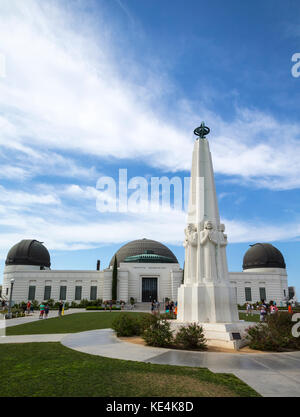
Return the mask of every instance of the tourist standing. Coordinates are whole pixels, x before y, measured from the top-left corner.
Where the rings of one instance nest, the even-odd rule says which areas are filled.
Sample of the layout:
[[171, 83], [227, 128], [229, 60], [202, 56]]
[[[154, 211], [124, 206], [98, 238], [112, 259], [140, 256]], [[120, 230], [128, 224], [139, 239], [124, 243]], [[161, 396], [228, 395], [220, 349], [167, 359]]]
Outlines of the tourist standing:
[[155, 303], [153, 300], [151, 303], [151, 313], [154, 314], [155, 304]]
[[40, 312], [39, 319], [43, 319], [45, 310], [45, 306], [43, 302], [42, 302], [39, 307], [40, 308]]
[[260, 314], [260, 320], [261, 322], [265, 322], [265, 319], [267, 315], [267, 305], [266, 305], [264, 300], [262, 300], [262, 303], [260, 307], [259, 306]]
[[291, 304], [288, 304], [288, 311], [291, 315], [293, 313]]
[[249, 303], [247, 301], [246, 306], [246, 316], [248, 316], [250, 312], [251, 307]]
[[31, 307], [31, 302], [32, 301], [28, 300], [27, 305], [27, 313], [29, 316]]
[[110, 311], [111, 312], [112, 311], [112, 307], [113, 303], [111, 299], [109, 303]]
[[58, 314], [61, 318], [62, 315], [63, 307], [63, 303], [61, 300], [58, 307]]
[[45, 318], [48, 318], [49, 311], [49, 307], [48, 302], [45, 307]]

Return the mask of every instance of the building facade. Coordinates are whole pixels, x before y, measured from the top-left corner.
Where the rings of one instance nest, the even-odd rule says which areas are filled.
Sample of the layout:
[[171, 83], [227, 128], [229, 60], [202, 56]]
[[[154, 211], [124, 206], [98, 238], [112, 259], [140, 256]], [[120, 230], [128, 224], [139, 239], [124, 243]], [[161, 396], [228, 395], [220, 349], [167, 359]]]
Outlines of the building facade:
[[[175, 256], [169, 248], [157, 241], [146, 239], [140, 239], [128, 243], [120, 248], [112, 258], [107, 269], [91, 271], [83, 270], [51, 270], [50, 253], [43, 244], [35, 240], [24, 240], [13, 246], [8, 253], [5, 266], [2, 290], [2, 297], [7, 300], [10, 298], [11, 280], [14, 280], [13, 287], [12, 299], [16, 304], [29, 299], [40, 302], [49, 299], [79, 302], [83, 299], [93, 300], [100, 299], [104, 300], [112, 300], [112, 279], [115, 256], [117, 260], [117, 300], [129, 302], [131, 297], [137, 302], [148, 302], [155, 299], [163, 302], [165, 297], [177, 301], [177, 292], [184, 279], [184, 272]], [[285, 263], [282, 255], [278, 249], [267, 243], [258, 243], [251, 246], [244, 256], [242, 272], [229, 272], [230, 284], [235, 288], [237, 304], [253, 303], [262, 299], [276, 301], [278, 305], [285, 305], [290, 296]]]

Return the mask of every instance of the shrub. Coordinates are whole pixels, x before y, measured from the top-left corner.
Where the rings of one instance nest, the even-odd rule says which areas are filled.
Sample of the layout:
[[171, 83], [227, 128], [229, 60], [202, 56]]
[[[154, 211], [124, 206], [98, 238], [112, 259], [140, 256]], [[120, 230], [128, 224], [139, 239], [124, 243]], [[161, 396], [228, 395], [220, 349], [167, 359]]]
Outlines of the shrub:
[[79, 307], [85, 308], [86, 307], [89, 305], [90, 305], [88, 300], [86, 299], [82, 299], [79, 304]]
[[207, 350], [206, 340], [203, 332], [203, 328], [195, 323], [193, 323], [187, 326], [181, 326], [177, 334], [176, 333], [175, 343], [182, 346], [184, 348], [196, 349], [203, 350]]
[[118, 337], [119, 336], [123, 337], [138, 336], [140, 333], [140, 327], [139, 322], [137, 318], [129, 314], [122, 314], [115, 319], [112, 324], [112, 328], [116, 331]]
[[140, 315], [139, 318], [140, 332], [142, 333], [152, 325], [156, 324], [159, 319], [156, 315], [145, 313], [147, 314]]
[[79, 307], [79, 303], [75, 302], [77, 301], [72, 301], [70, 307], [73, 308], [78, 308]]
[[249, 347], [253, 349], [268, 351], [283, 351], [293, 349], [300, 350], [300, 337], [296, 338], [292, 336], [292, 328], [295, 322], [292, 322], [292, 316], [288, 313], [278, 312], [275, 314], [268, 315], [265, 323], [261, 323], [248, 329], [247, 330], [247, 338], [249, 341]]
[[166, 347], [173, 343], [173, 333], [170, 328], [170, 323], [165, 320], [157, 320], [157, 322], [153, 324], [143, 332], [142, 336], [145, 341], [147, 345], [158, 347]]
[[54, 307], [54, 303], [55, 303], [54, 299], [48, 299], [46, 303], [48, 304], [50, 308]]

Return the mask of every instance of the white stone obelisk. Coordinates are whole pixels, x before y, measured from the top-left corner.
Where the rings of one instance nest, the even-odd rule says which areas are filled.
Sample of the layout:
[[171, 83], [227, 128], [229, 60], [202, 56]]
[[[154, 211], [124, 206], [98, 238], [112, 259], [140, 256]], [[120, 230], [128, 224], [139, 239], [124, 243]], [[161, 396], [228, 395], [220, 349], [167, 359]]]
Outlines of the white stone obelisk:
[[230, 285], [228, 271], [226, 251], [227, 237], [224, 233], [225, 227], [220, 221], [212, 161], [208, 140], [204, 136], [210, 132], [208, 128], [203, 124], [193, 132], [200, 137], [195, 141], [193, 153], [190, 186], [187, 226], [185, 230], [185, 261], [184, 282], [178, 290], [178, 311], [177, 322], [220, 323], [238, 323], [238, 313], [234, 288]]

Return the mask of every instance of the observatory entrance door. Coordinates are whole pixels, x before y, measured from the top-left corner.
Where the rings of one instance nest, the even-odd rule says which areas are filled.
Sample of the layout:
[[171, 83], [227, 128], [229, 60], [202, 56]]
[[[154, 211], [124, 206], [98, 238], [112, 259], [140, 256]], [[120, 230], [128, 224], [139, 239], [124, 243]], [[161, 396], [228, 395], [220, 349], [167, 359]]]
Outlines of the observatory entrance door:
[[157, 300], [157, 278], [150, 278], [146, 277], [148, 278], [142, 278], [142, 302], [150, 302], [154, 300]]

